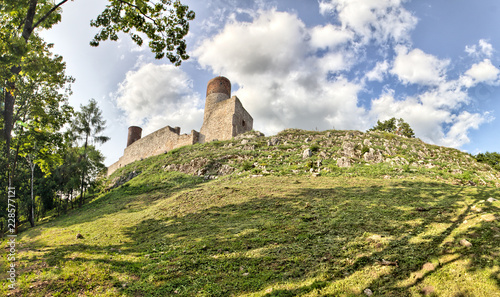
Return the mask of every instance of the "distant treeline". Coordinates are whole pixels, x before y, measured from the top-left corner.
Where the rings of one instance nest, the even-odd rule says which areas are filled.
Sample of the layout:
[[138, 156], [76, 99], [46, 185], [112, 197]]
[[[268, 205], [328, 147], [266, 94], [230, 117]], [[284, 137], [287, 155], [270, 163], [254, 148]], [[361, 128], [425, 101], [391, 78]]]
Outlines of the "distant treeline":
[[494, 152], [488, 152], [484, 153], [480, 153], [473, 157], [479, 162], [488, 164], [493, 168], [498, 171], [500, 171], [500, 153]]

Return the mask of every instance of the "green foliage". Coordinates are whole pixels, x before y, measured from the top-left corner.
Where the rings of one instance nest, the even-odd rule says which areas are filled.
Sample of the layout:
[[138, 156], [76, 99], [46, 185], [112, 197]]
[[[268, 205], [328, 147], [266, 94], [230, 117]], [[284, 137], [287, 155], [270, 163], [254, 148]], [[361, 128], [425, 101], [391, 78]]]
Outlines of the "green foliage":
[[484, 153], [480, 153], [473, 157], [479, 162], [484, 163], [489, 165], [493, 168], [498, 171], [500, 171], [500, 154], [496, 152], [488, 152]]
[[415, 136], [414, 132], [411, 128], [409, 124], [407, 123], [401, 118], [397, 120], [397, 119], [393, 117], [393, 118], [390, 119], [382, 122], [378, 120], [376, 125], [372, 128], [367, 131], [383, 131], [403, 136], [410, 138], [414, 138]]
[[144, 43], [140, 33], [144, 34], [150, 39], [149, 46], [157, 59], [160, 59], [166, 56], [172, 63], [178, 66], [185, 60], [189, 58], [186, 51], [186, 43], [184, 37], [188, 34], [189, 28], [189, 22], [195, 18], [195, 13], [179, 1], [163, 0], [155, 2], [147, 0], [124, 1], [122, 0], [111, 0], [104, 10], [96, 19], [91, 21], [91, 26], [101, 28], [99, 32], [90, 43], [93, 46], [98, 46], [100, 41], [110, 40], [114, 41], [118, 40], [118, 32], [128, 33], [133, 41], [140, 46]]
[[320, 148], [321, 147], [317, 144], [314, 144], [310, 146], [310, 150], [313, 152], [318, 152]]
[[81, 107], [81, 111], [76, 113], [73, 122], [71, 123], [70, 138], [82, 142], [82, 146], [79, 151], [79, 166], [81, 175], [80, 190], [81, 195], [80, 202], [80, 207], [83, 202], [83, 195], [90, 182], [96, 178], [99, 172], [105, 168], [103, 163], [104, 157], [93, 145], [95, 143], [99, 144], [107, 142], [110, 138], [101, 134], [105, 129], [106, 122], [102, 117], [102, 113], [97, 104], [97, 100], [91, 99], [87, 105]]

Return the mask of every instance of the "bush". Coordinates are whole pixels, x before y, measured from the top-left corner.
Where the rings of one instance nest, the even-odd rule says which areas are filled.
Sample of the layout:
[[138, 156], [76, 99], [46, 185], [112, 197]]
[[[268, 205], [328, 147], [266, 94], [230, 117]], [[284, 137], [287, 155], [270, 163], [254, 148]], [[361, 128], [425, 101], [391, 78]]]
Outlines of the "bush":
[[253, 163], [249, 161], [245, 161], [245, 163], [244, 161], [240, 167], [241, 170], [243, 171], [247, 171], [252, 169], [253, 167]]

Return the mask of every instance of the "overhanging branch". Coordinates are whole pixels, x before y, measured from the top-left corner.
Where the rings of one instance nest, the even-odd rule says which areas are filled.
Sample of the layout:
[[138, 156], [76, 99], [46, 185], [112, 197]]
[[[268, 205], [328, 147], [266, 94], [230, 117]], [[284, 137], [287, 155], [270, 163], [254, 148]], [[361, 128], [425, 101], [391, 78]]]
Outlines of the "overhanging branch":
[[150, 20], [157, 26], [159, 26], [158, 25], [154, 19], [150, 17], [139, 8], [138, 6], [123, 0], [117, 0], [122, 3], [130, 6], [135, 8], [145, 17]]
[[56, 5], [50, 10], [39, 20], [33, 26], [31, 30], [32, 31], [40, 24], [47, 19], [50, 15], [51, 14], [56, 10], [62, 5], [68, 1], [69, 0], [64, 0], [62, 1]]

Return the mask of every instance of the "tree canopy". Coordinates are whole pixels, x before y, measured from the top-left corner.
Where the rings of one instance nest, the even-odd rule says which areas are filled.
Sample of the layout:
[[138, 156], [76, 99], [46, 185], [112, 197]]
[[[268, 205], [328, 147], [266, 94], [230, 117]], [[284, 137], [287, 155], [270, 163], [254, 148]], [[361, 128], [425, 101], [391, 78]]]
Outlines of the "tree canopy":
[[[4, 149], [10, 174], [14, 172], [11, 155], [12, 143], [11, 144], [12, 132], [16, 124], [16, 105], [20, 105], [23, 98], [20, 92], [23, 84], [32, 83], [32, 93], [43, 88], [45, 83], [49, 83], [51, 87], [45, 87], [46, 92], [58, 92], [62, 85], [58, 82], [69, 83], [64, 74], [65, 67], [61, 57], [50, 58], [47, 50], [51, 45], [45, 43], [37, 33], [42, 29], [49, 29], [61, 20], [61, 6], [70, 1], [66, 0], [55, 1], [51, 0], [3, 0], [0, 5], [0, 88], [3, 101], [3, 116], [0, 122], [2, 129], [1, 137], [5, 144]], [[108, 5], [89, 25], [101, 29], [89, 43], [93, 46], [98, 46], [101, 41], [110, 40], [116, 41], [119, 37], [118, 33], [122, 32], [129, 35], [136, 44], [142, 45], [144, 39], [148, 39], [150, 48], [157, 59], [166, 57], [177, 66], [184, 60], [188, 59], [185, 38], [189, 30], [189, 21], [194, 19], [196, 14], [178, 0], [108, 0]]]
[[415, 136], [413, 129], [411, 128], [409, 124], [405, 122], [402, 118], [398, 119], [394, 117], [390, 119], [382, 122], [378, 120], [376, 125], [372, 128], [367, 131], [383, 131], [396, 134], [402, 136], [404, 136], [410, 138], [414, 138]]
[[475, 159], [479, 162], [485, 163], [490, 165], [493, 169], [500, 171], [500, 153], [494, 152], [487, 152], [485, 153], [480, 153], [475, 156]]

